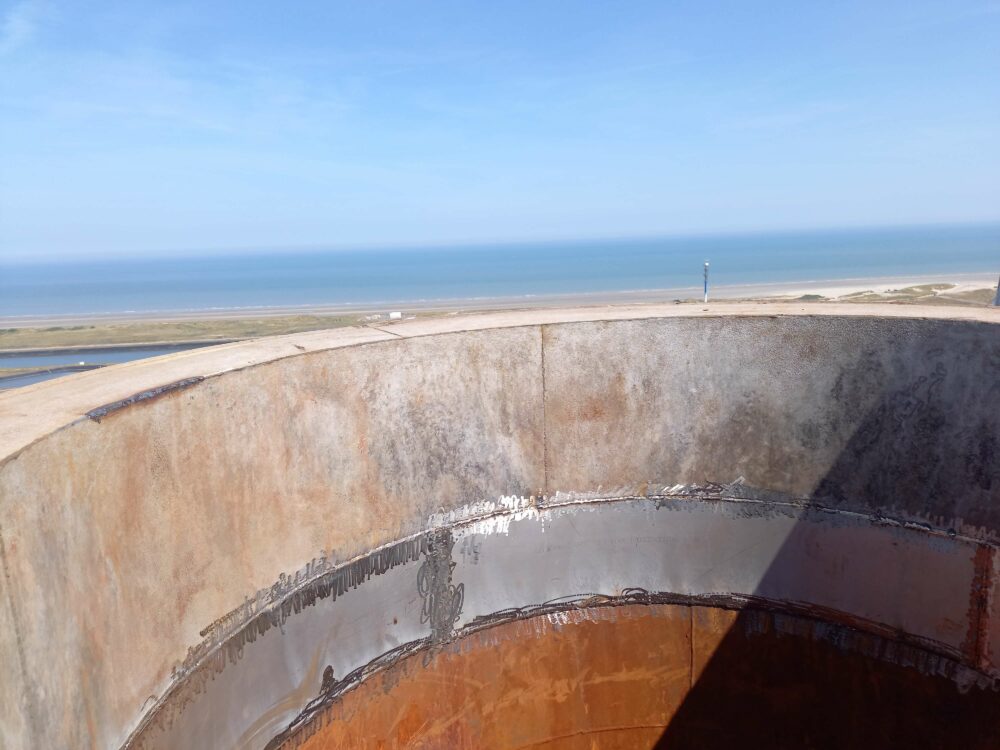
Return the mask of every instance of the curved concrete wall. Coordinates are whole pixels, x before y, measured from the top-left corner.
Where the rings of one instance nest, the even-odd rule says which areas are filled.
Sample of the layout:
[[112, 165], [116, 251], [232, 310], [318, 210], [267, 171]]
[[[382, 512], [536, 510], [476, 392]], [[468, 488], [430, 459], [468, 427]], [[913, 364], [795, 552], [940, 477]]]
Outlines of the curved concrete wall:
[[[507, 314], [404, 323], [391, 328], [320, 332], [213, 348], [97, 371], [0, 395], [0, 662], [10, 665], [0, 690], [3, 747], [263, 746], [300, 715], [320, 689], [315, 671], [332, 647], [321, 635], [279, 640], [282, 628], [324, 631], [307, 624], [316, 599], [358, 587], [350, 611], [385, 614], [391, 600], [411, 630], [359, 647], [356, 667], [402, 643], [451, 637], [477, 617], [586, 592], [619, 597], [623, 588], [687, 597], [733, 596], [811, 607], [826, 619], [906, 639], [951, 664], [944, 671], [967, 687], [996, 677], [1000, 630], [992, 606], [1000, 529], [1000, 322], [995, 312], [727, 305], [725, 315], [674, 306]], [[594, 553], [554, 563], [576, 580], [518, 589], [474, 564], [456, 569], [442, 585], [465, 598], [447, 623], [420, 617], [421, 593], [411, 585], [419, 559], [434, 561], [435, 549], [508, 559], [508, 568], [545, 548], [529, 538], [542, 520], [555, 532], [561, 517], [576, 527], [564, 539], [569, 550], [581, 542], [579, 520], [602, 519], [589, 536]], [[253, 680], [285, 671], [288, 684], [243, 716], [227, 714], [223, 687], [242, 668]], [[758, 521], [758, 551], [694, 563], [690, 555], [729, 549]], [[640, 528], [652, 528], [642, 560], [657, 559], [652, 571], [628, 563], [642, 547]], [[793, 572], [812, 556], [823, 561], [804, 577]], [[698, 578], [697, 570], [716, 570], [716, 578]]]

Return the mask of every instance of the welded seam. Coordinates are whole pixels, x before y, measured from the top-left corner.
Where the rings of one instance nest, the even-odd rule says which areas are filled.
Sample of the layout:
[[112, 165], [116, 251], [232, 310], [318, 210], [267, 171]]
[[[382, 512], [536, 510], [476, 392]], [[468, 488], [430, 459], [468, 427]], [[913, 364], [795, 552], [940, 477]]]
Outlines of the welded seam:
[[396, 332], [385, 328], [381, 328], [376, 326], [367, 326], [370, 328], [396, 337], [405, 339], [410, 337]]
[[[385, 343], [385, 341], [376, 340], [350, 343], [279, 355], [269, 359], [206, 374], [196, 376], [201, 382], [210, 381], [232, 374], [245, 372], [274, 365], [298, 357], [333, 352], [345, 351]], [[0, 458], [0, 469], [15, 460], [27, 450], [53, 436], [63, 431], [90, 420], [87, 412], [82, 415], [72, 419], [40, 435], [18, 447]]]
[[[845, 516], [874, 523], [896, 526], [928, 535], [968, 541], [992, 549], [988, 543], [964, 538], [949, 531], [936, 531], [921, 524], [898, 522], [880, 515], [834, 509], [794, 500], [779, 501], [729, 497], [721, 494], [729, 485], [675, 485], [662, 488], [670, 493], [644, 496], [632, 495], [612, 497], [544, 496], [535, 504], [516, 508], [488, 503], [485, 511], [438, 522], [422, 531], [389, 543], [337, 565], [330, 565], [324, 556], [293, 577], [283, 575], [274, 586], [260, 591], [243, 606], [223, 616], [202, 631], [205, 641], [191, 649], [183, 664], [175, 667], [171, 684], [131, 733], [122, 748], [130, 748], [164, 705], [202, 668], [214, 661], [233, 659], [232, 639], [243, 633], [248, 634], [247, 643], [252, 643], [261, 628], [267, 629], [303, 606], [311, 606], [311, 602], [296, 603], [304, 589], [315, 586], [328, 577], [336, 576], [374, 556], [383, 555], [402, 545], [419, 544], [420, 554], [425, 554], [431, 535], [457, 530], [480, 522], [529, 510], [534, 513], [571, 507], [626, 502], [652, 502], [659, 508], [664, 501], [727, 503], [759, 507], [764, 510], [781, 508]], [[622, 603], [659, 604], [682, 604], [736, 610], [753, 607], [772, 612], [783, 612], [814, 619], [825, 619], [835, 624], [923, 650], [936, 656], [960, 662], [967, 654], [943, 644], [885, 628], [882, 624], [843, 619], [844, 613], [827, 611], [820, 607], [787, 601], [778, 603], [750, 595], [681, 595], [634, 588], [623, 592]], [[615, 597], [599, 594], [563, 596], [540, 604], [504, 610], [476, 618], [451, 637], [459, 636], [503, 622], [523, 619], [564, 609], [608, 605]], [[979, 664], [973, 659], [970, 667], [975, 669]]]
[[974, 572], [971, 584], [968, 615], [969, 629], [961, 647], [970, 663], [980, 668], [984, 668], [987, 661], [987, 649], [989, 638], [989, 613], [991, 588], [994, 575], [993, 566], [993, 549], [985, 545], [977, 545], [974, 557]]
[[773, 615], [789, 615], [876, 637], [905, 647], [916, 648], [936, 657], [951, 660], [976, 672], [977, 665], [968, 662], [963, 650], [932, 639], [901, 631], [896, 627], [819, 605], [789, 600], [777, 600], [750, 594], [684, 594], [662, 591], [652, 591], [639, 587], [628, 587], [617, 595], [593, 594], [565, 595], [542, 603], [509, 608], [484, 615], [478, 615], [461, 629], [462, 635], [503, 623], [522, 620], [563, 611], [603, 606], [652, 605], [667, 605], [707, 607], [732, 611], [757, 610]]
[[693, 689], [695, 685], [695, 645], [694, 641], [695, 635], [695, 630], [693, 618], [694, 606], [688, 605], [689, 621], [689, 688]]
[[36, 706], [32, 705], [30, 698], [33, 683], [29, 679], [23, 640], [22, 628], [14, 604], [13, 589], [2, 524], [0, 524], [0, 565], [2, 563], [7, 603], [16, 644], [18, 664], [20, 671], [21, 683], [25, 692], [24, 701], [26, 705], [29, 731], [32, 735], [31, 739], [37, 744], [41, 735], [36, 718]]
[[958, 532], [952, 528], [944, 529], [927, 522], [886, 515], [877, 509], [867, 512], [860, 510], [838, 508], [826, 505], [807, 497], [796, 497], [784, 495], [763, 497], [744, 497], [725, 493], [733, 490], [735, 485], [710, 483], [706, 485], [676, 485], [672, 487], [664, 487], [662, 492], [643, 495], [620, 496], [615, 498], [603, 498], [607, 500], [625, 499], [636, 500], [648, 499], [653, 501], [674, 500], [695, 500], [741, 504], [766, 508], [777, 508], [839, 516], [868, 522], [874, 525], [919, 532], [934, 537], [963, 542], [972, 545], [1000, 549], [1000, 540], [978, 537]]
[[194, 376], [153, 388], [141, 391], [123, 399], [98, 407], [87, 412], [86, 417], [99, 423], [104, 418], [110, 414], [130, 406], [134, 404], [155, 399], [163, 395], [188, 388], [205, 380], [205, 376]]
[[982, 598], [983, 604], [980, 611], [978, 650], [979, 660], [976, 665], [984, 670], [988, 668], [991, 656], [989, 646], [989, 635], [991, 631], [991, 613], [995, 603], [992, 598], [994, 590], [994, 584], [997, 572], [994, 565], [996, 556], [990, 553], [985, 569], [984, 583], [985, 587]]
[[[825, 641], [883, 662], [913, 667], [923, 674], [940, 675], [956, 681], [963, 679], [984, 689], [998, 688], [998, 679], [962, 663], [960, 659], [928, 649], [922, 643], [895, 639], [879, 633], [864, 631], [850, 625], [825, 621], [814, 613], [801, 612], [764, 600], [751, 601], [746, 597], [722, 596], [697, 596], [646, 592], [641, 589], [630, 589], [621, 596], [591, 596], [575, 601], [562, 597], [557, 604], [518, 608], [525, 616], [511, 616], [510, 609], [482, 617], [454, 632], [452, 642], [498, 626], [564, 612], [658, 604], [688, 606], [692, 619], [695, 606], [750, 612], [773, 618], [787, 616], [811, 623], [816, 629], [804, 637]], [[338, 700], [365, 680], [387, 670], [407, 657], [421, 652], [434, 653], [445, 644], [435, 644], [430, 637], [400, 645], [355, 670], [344, 679], [329, 686], [265, 746], [265, 750], [294, 750], [331, 722], [329, 711]], [[855, 643], [851, 639], [877, 638], [876, 648], [865, 651], [863, 640]], [[775, 618], [772, 625], [780, 631], [791, 634], [795, 632]], [[695, 685], [692, 654], [691, 687]], [[835, 632], [826, 632], [827, 626]]]
[[288, 726], [268, 742], [263, 750], [274, 750], [291, 747], [297, 748], [326, 725], [326, 710], [340, 697], [365, 681], [409, 656], [431, 648], [430, 639], [420, 639], [400, 645], [351, 672], [341, 680], [332, 683], [315, 698], [290, 722]]
[[605, 734], [611, 732], [619, 732], [633, 730], [643, 730], [648, 729], [660, 732], [664, 731], [665, 725], [657, 724], [655, 725], [624, 725], [607, 727], [603, 727], [579, 731], [558, 735], [553, 735], [526, 745], [519, 745], [513, 750], [525, 750], [528, 748], [535, 748], [547, 746], [552, 742], [581, 736]]
[[244, 648], [273, 627], [282, 627], [287, 618], [319, 600], [330, 597], [334, 599], [359, 586], [367, 579], [399, 565], [414, 561], [426, 553], [429, 532], [422, 531], [378, 547], [367, 553], [355, 556], [339, 564], [330, 564], [325, 556], [315, 559], [291, 576], [283, 574], [275, 584], [246, 599], [244, 604], [216, 620], [199, 633], [205, 640], [188, 650], [186, 658], [172, 669], [170, 685], [145, 713], [120, 747], [125, 750], [142, 742], [142, 735], [158, 717], [161, 710], [205, 670], [221, 671], [227, 660], [233, 663], [242, 656]]
[[423, 600], [421, 615], [421, 624], [429, 624], [431, 631], [431, 644], [443, 644], [453, 637], [453, 626], [460, 616], [464, 601], [464, 583], [452, 584], [452, 577], [456, 564], [452, 555], [455, 542], [454, 537], [450, 530], [446, 529], [429, 534], [424, 553], [424, 561], [418, 572], [417, 581], [418, 592]]
[[[330, 565], [324, 556], [293, 577], [282, 576], [278, 584], [258, 592], [247, 601], [258, 606], [240, 607], [215, 621], [200, 633], [209, 640], [221, 643], [234, 635], [257, 617], [281, 607], [301, 589], [312, 586], [325, 577], [404, 544], [412, 544], [419, 541], [426, 547], [427, 534], [456, 530], [484, 521], [517, 514], [519, 507], [499, 505], [485, 511], [438, 522], [425, 530], [379, 546], [366, 553], [355, 556], [339, 564]], [[524, 509], [539, 512], [576, 506], [595, 505], [624, 502], [651, 502], [658, 505], [664, 501], [703, 501], [757, 506], [763, 509], [773, 507], [817, 512], [885, 525], [895, 526], [931, 536], [963, 541], [994, 549], [992, 545], [948, 532], [932, 529], [920, 524], [899, 521], [880, 515], [834, 509], [803, 502], [788, 501], [784, 502], [752, 500], [728, 497], [720, 494], [706, 495], [691, 492], [661, 495], [604, 497], [541, 497], [534, 506], [526, 505]], [[196, 667], [189, 656], [186, 667], [181, 672], [193, 671]], [[278, 585], [285, 581], [294, 585], [280, 592]], [[261, 594], [268, 595], [266, 603], [261, 601]], [[694, 490], [701, 488], [690, 486], [684, 488]]]

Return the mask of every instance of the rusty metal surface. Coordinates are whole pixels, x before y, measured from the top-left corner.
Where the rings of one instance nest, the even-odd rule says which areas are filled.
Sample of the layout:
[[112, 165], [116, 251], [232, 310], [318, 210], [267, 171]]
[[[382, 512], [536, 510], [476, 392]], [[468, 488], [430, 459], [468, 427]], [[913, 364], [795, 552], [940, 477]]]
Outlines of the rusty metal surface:
[[592, 747], [597, 740], [601, 746], [651, 748], [690, 688], [690, 615], [687, 607], [639, 608], [604, 609], [514, 622], [476, 633], [426, 658], [411, 657], [345, 696], [303, 731], [304, 742], [298, 737], [282, 746], [319, 750], [390, 747], [431, 748], [479, 748]]
[[[768, 501], [699, 495], [601, 499], [563, 496], [549, 500], [510, 497], [431, 517], [427, 532], [339, 568], [314, 567], [239, 629], [219, 632], [209, 641], [220, 645], [193, 655], [176, 685], [131, 744], [138, 748], [271, 748], [275, 736], [292, 735], [316, 716], [316, 695], [327, 682], [338, 694], [356, 689], [378, 672], [418, 652], [429, 653], [456, 640], [510, 621], [548, 614], [556, 619], [608, 604], [657, 607], [663, 602], [700, 603], [733, 608], [764, 607], [842, 626], [904, 646], [920, 648], [923, 672], [946, 677], [957, 688], [981, 690], [993, 684], [971, 640], [981, 624], [969, 605], [978, 582], [976, 559], [995, 550], [969, 539], [856, 514]], [[901, 652], [879, 656], [900, 663], [908, 658]]]
[[781, 748], [943, 747], [992, 748], [1000, 741], [1000, 694], [993, 692], [960, 693], [950, 681], [870, 657], [807, 620], [751, 611], [738, 612], [678, 605], [607, 607], [537, 616], [475, 632], [427, 656], [416, 655], [400, 661], [339, 698], [280, 746], [282, 750], [333, 750], [397, 747], [431, 750], [462, 748], [547, 748], [565, 750], [600, 748], [730, 748], [734, 746]]
[[[940, 310], [860, 309], [767, 306], [691, 315], [670, 307], [557, 311], [405, 323], [387, 333], [370, 330], [314, 333], [215, 348], [101, 371], [0, 396], [0, 545], [6, 603], [0, 660], [12, 668], [0, 686], [0, 736], [11, 746], [116, 747], [214, 650], [298, 586], [293, 572], [320, 558], [329, 568], [426, 529], [427, 518], [501, 495], [579, 491], [597, 498], [661, 492], [665, 485], [737, 480], [806, 502], [861, 512], [873, 522], [856, 535], [868, 568], [895, 571], [903, 594], [883, 596], [889, 578], [813, 592], [809, 578], [783, 579], [791, 566], [752, 567], [770, 554], [791, 564], [817, 547], [832, 574], [852, 566], [821, 540], [848, 533], [843, 523], [815, 540], [805, 532], [825, 524], [797, 515], [786, 544], [776, 547], [783, 521], [769, 522], [758, 552], [734, 530], [729, 538], [748, 582], [754, 568], [777, 593], [809, 590], [805, 602], [783, 601], [837, 617], [850, 613], [864, 627], [908, 628], [942, 653], [960, 652], [972, 670], [994, 671], [998, 652], [997, 567], [985, 553], [971, 555], [971, 585], [960, 613], [957, 593], [937, 591], [937, 574], [915, 584], [907, 572], [921, 563], [940, 563], [945, 578], [966, 570], [969, 545], [1000, 540], [1000, 327], [991, 311], [967, 311], [949, 321]], [[284, 692], [236, 732], [237, 738], [261, 717], [294, 714], [279, 698], [303, 687], [315, 642], [283, 643]], [[439, 640], [450, 615], [473, 612], [474, 591], [461, 566], [429, 592]], [[909, 528], [938, 529], [917, 546], [877, 553], [872, 546]], [[96, 423], [86, 412], [190, 378], [205, 380], [115, 409]], [[535, 593], [519, 602], [500, 585], [476, 607], [536, 607]], [[707, 564], [668, 571], [670, 585], [710, 583]], [[918, 618], [920, 606], [934, 611], [941, 593], [950, 623]], [[600, 577], [581, 563], [582, 582], [634, 584]], [[391, 644], [377, 634], [363, 657]], [[265, 632], [243, 655], [264, 644], [280, 627]], [[612, 570], [629, 552], [609, 551]], [[195, 693], [178, 711], [209, 698]], [[731, 519], [712, 522], [720, 534]]]

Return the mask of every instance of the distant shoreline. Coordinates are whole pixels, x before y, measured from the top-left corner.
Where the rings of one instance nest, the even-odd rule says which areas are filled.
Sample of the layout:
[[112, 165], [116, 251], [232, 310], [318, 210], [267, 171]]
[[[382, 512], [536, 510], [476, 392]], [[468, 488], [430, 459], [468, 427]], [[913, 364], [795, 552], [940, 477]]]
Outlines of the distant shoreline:
[[[384, 314], [390, 311], [441, 313], [509, 309], [595, 305], [671, 301], [701, 301], [702, 287], [688, 286], [657, 289], [489, 297], [281, 306], [67, 314], [0, 316], [0, 328], [25, 328], [145, 322], [149, 323], [195, 321], [260, 319], [301, 315], [349, 315]], [[955, 286], [951, 293], [997, 287], [998, 273], [960, 273], [742, 284], [710, 286], [710, 299], [716, 301], [756, 299], [793, 299], [807, 295], [817, 295], [831, 299], [864, 292], [885, 293], [894, 289], [930, 284], [950, 284]]]
[[730, 305], [748, 302], [762, 307], [777, 303], [797, 302], [805, 312], [812, 303], [834, 302], [846, 305], [922, 305], [988, 308], [1000, 315], [1000, 308], [991, 308], [997, 283], [993, 274], [955, 274], [943, 280], [940, 275], [735, 285], [712, 288], [709, 307], [704, 307], [701, 288], [687, 288], [529, 297], [425, 301], [374, 306], [337, 305], [201, 311], [167, 314], [162, 313], [13, 319], [0, 319], [0, 390], [32, 384], [76, 372], [190, 349], [258, 338], [353, 326], [391, 326], [390, 311], [401, 311], [403, 319], [430, 319], [463, 314], [537, 309], [602, 307], [626, 304], [633, 308], [673, 301], [676, 305], [721, 310]]

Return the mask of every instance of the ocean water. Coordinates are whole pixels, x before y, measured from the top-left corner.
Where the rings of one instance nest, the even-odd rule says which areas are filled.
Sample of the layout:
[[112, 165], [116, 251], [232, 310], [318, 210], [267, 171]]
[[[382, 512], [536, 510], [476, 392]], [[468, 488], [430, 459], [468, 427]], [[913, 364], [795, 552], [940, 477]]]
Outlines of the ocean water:
[[200, 344], [180, 344], [98, 347], [71, 349], [56, 349], [38, 352], [22, 353], [15, 353], [0, 351], [0, 368], [45, 368], [79, 364], [94, 365], [105, 365], [122, 363], [142, 358], [159, 356], [210, 345], [210, 342]]
[[236, 309], [333, 304], [372, 304], [700, 287], [703, 261], [710, 260], [712, 286], [797, 281], [819, 281], [869, 277], [986, 272], [1000, 272], [1000, 224], [981, 225], [690, 237], [457, 247], [283, 252], [37, 263], [0, 261], [0, 316]]

